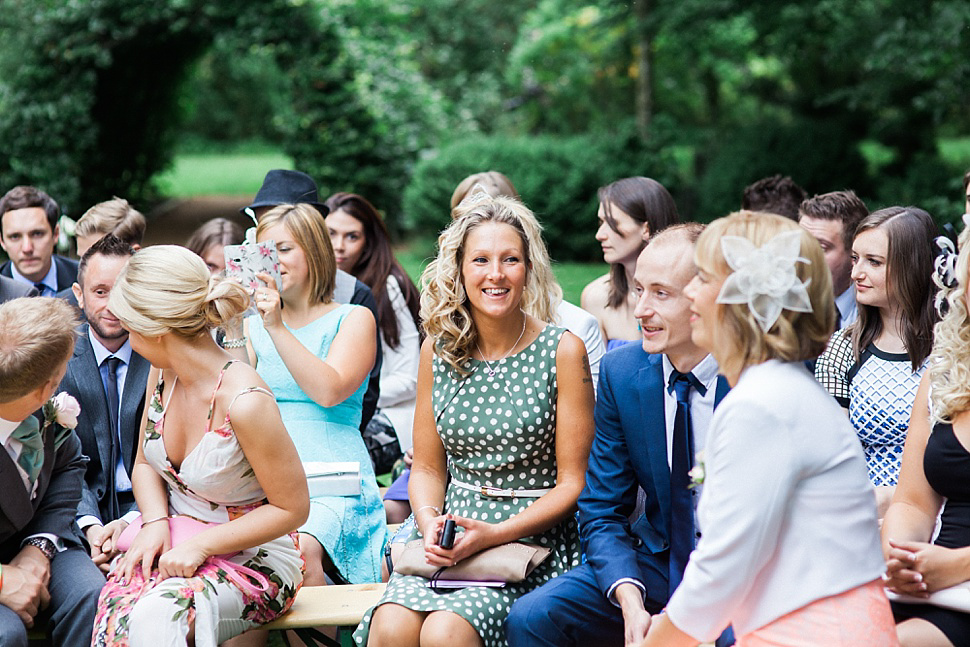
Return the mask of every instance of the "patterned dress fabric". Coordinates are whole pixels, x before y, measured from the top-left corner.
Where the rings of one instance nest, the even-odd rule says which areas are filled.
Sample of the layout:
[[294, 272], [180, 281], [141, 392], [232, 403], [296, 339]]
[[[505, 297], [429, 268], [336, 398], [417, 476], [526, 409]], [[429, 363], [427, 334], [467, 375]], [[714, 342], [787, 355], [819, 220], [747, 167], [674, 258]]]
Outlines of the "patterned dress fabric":
[[[555, 357], [564, 328], [548, 325], [530, 346], [493, 365], [496, 374], [489, 378], [485, 363], [470, 359], [471, 374], [465, 380], [457, 376], [436, 356], [433, 363], [434, 384], [432, 402], [439, 434], [446, 450], [452, 480], [445, 494], [445, 512], [493, 523], [508, 519], [535, 503], [536, 498], [487, 497], [455, 485], [455, 481], [472, 485], [516, 489], [548, 489], [556, 484], [555, 440], [557, 387]], [[391, 602], [421, 612], [449, 610], [466, 619], [478, 632], [487, 647], [505, 645], [504, 624], [512, 603], [519, 597], [579, 564], [580, 550], [576, 518], [572, 518], [540, 534], [521, 540], [553, 548], [553, 552], [525, 581], [500, 588], [470, 587], [443, 594], [433, 592], [422, 577], [393, 574], [380, 604]], [[353, 637], [358, 645], [366, 644], [373, 610], [368, 612]], [[416, 529], [408, 540], [419, 537]]]
[[[257, 371], [273, 391], [285, 425], [303, 461], [340, 462], [359, 461], [362, 483], [360, 496], [329, 496], [312, 498], [309, 518], [300, 531], [314, 536], [322, 545], [342, 576], [351, 583], [380, 582], [380, 568], [387, 531], [385, 514], [372, 464], [359, 429], [366, 378], [350, 398], [332, 407], [322, 407], [307, 396], [292, 377], [257, 315], [249, 318], [249, 336], [258, 359]], [[318, 357], [325, 359], [344, 319], [358, 306], [343, 304], [301, 328], [290, 330], [303, 345]]]
[[820, 383], [849, 411], [849, 418], [859, 437], [864, 449], [870, 480], [875, 486], [893, 486], [897, 484], [902, 454], [914, 398], [927, 363], [923, 363], [917, 371], [913, 372], [909, 356], [904, 353], [887, 353], [871, 345], [867, 349], [871, 355], [856, 369], [855, 375], [850, 377], [849, 373], [856, 363], [852, 350], [851, 340], [844, 329], [834, 334], [825, 350], [816, 363], [815, 374]]
[[[146, 582], [137, 568], [131, 581], [123, 583], [117, 560], [100, 597], [92, 642], [93, 646], [185, 647], [190, 618], [195, 621], [195, 644], [199, 647], [214, 647], [234, 636], [278, 617], [290, 607], [303, 580], [304, 563], [294, 535], [288, 535], [240, 552], [229, 560], [261, 572], [269, 578], [270, 588], [258, 597], [244, 591], [227, 578], [225, 571], [207, 561], [190, 578], [176, 577], [158, 581], [156, 568]], [[177, 470], [169, 460], [164, 446], [165, 384], [160, 380], [150, 401], [143, 451], [146, 459], [168, 484], [170, 514], [190, 516], [203, 521], [221, 523], [230, 521], [265, 503], [265, 495], [234, 434], [229, 412], [219, 427], [212, 429], [214, 391], [202, 440], [185, 457]], [[255, 391], [268, 398], [273, 396], [259, 387], [250, 387], [236, 396]], [[216, 386], [217, 390], [231, 362], [223, 368]], [[174, 381], [165, 401], [167, 405], [175, 386]]]

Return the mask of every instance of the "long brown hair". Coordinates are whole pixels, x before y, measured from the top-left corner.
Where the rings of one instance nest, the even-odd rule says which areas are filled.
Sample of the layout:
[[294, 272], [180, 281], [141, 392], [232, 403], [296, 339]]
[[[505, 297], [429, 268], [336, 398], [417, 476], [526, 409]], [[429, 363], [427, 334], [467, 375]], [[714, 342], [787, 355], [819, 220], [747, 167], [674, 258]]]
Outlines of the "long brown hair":
[[[902, 336], [914, 373], [920, 367], [932, 350], [932, 331], [939, 318], [933, 304], [934, 288], [932, 280], [935, 255], [934, 240], [938, 233], [936, 224], [927, 212], [917, 207], [892, 206], [873, 212], [859, 224], [855, 236], [872, 229], [882, 228], [886, 232], [888, 243], [886, 264], [888, 298], [898, 306], [902, 315]], [[877, 308], [869, 305], [858, 304], [858, 321], [850, 327], [853, 351], [857, 362], [861, 354], [882, 332], [882, 321]]]
[[[617, 225], [611, 211], [613, 205], [627, 214], [637, 222], [647, 224], [651, 235], [680, 220], [676, 205], [669, 193], [658, 181], [644, 177], [633, 177], [622, 179], [600, 188], [598, 192], [598, 199], [603, 208], [605, 221], [613, 231], [619, 233]], [[624, 267], [617, 262], [611, 265], [609, 287], [608, 306], [615, 309], [625, 302], [630, 290]]]
[[377, 303], [378, 324], [385, 342], [390, 348], [397, 348], [400, 343], [400, 330], [386, 287], [388, 276], [393, 276], [399, 285], [409, 312], [418, 330], [422, 331], [419, 318], [420, 298], [418, 290], [394, 256], [391, 246], [389, 234], [385, 224], [374, 206], [362, 196], [345, 192], [338, 192], [327, 199], [326, 204], [331, 214], [341, 210], [360, 222], [363, 227], [364, 239], [364, 249], [350, 273], [370, 288]]

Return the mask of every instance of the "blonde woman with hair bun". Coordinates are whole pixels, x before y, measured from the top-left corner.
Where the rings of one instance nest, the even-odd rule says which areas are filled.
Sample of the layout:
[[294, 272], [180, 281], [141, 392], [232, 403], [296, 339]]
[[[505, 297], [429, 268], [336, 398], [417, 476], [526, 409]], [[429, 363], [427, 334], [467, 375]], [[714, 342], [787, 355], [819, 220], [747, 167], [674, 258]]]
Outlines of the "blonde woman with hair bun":
[[[941, 321], [937, 324], [927, 370], [921, 380], [912, 409], [898, 484], [882, 526], [883, 547], [887, 566], [887, 587], [893, 592], [925, 599], [931, 594], [952, 586], [963, 596], [970, 578], [966, 557], [970, 550], [970, 451], [970, 330], [967, 291], [970, 284], [970, 229], [965, 229], [959, 239], [959, 253], [953, 274], [954, 285], [943, 292], [948, 308]], [[945, 608], [932, 604], [915, 604], [893, 601], [900, 643], [905, 647], [957, 647], [970, 645], [970, 613]]]
[[[580, 554], [574, 510], [581, 490], [593, 432], [593, 389], [583, 342], [563, 328], [546, 323], [554, 314], [553, 299], [561, 294], [554, 280], [538, 222], [526, 207], [512, 198], [480, 196], [457, 207], [455, 220], [438, 238], [438, 255], [422, 276], [421, 312], [427, 334], [420, 361], [414, 431], [414, 459], [408, 488], [415, 521], [410, 540], [420, 540], [426, 561], [436, 567], [450, 567], [488, 548], [519, 540], [548, 546], [553, 552], [525, 580], [498, 588], [470, 587], [443, 594], [431, 590], [425, 577], [393, 573], [378, 607], [366, 615], [355, 635], [356, 643], [380, 647], [388, 645], [505, 645], [504, 624], [512, 603], [520, 596], [578, 564]], [[459, 531], [452, 547], [439, 547], [437, 539], [446, 520], [454, 520]]]
[[[210, 330], [242, 315], [250, 298], [241, 285], [211, 277], [205, 263], [193, 253], [178, 246], [154, 246], [134, 254], [120, 274], [110, 294], [109, 308], [128, 332], [132, 348], [154, 365], [132, 478], [142, 524], [129, 549], [116, 560], [100, 599], [93, 640], [94, 644], [144, 646], [189, 644], [214, 647], [245, 631], [276, 618], [288, 609], [303, 581], [303, 559], [293, 533], [306, 518], [309, 506], [307, 488], [296, 449], [287, 433], [271, 393], [253, 368], [234, 359], [214, 342]], [[208, 558], [225, 555], [235, 564], [262, 572], [272, 582], [266, 590], [245, 592], [226, 578], [225, 569]], [[182, 514], [214, 525], [174, 546], [166, 518]]]
[[803, 361], [815, 357], [824, 347], [835, 319], [831, 278], [821, 247], [809, 233], [782, 216], [743, 211], [712, 222], [699, 237], [695, 250], [697, 274], [684, 291], [691, 302], [691, 336], [694, 343], [712, 353], [732, 388], [713, 414], [704, 448], [702, 490], [696, 515], [703, 533], [664, 612], [653, 617], [643, 647], [688, 647], [715, 640], [730, 624], [740, 647], [788, 646], [891, 647], [897, 645], [892, 615], [881, 581], [884, 568], [879, 542], [876, 507], [859, 441], [839, 406], [807, 371]]

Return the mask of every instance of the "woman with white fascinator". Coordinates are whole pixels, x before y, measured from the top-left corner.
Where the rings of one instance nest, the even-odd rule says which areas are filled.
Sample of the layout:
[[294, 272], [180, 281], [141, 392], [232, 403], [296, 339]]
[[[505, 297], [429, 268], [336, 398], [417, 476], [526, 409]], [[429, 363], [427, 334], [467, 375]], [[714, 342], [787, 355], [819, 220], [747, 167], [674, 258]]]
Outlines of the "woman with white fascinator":
[[883, 571], [875, 504], [861, 447], [843, 411], [804, 367], [803, 361], [817, 356], [825, 346], [835, 318], [830, 275], [820, 245], [794, 222], [771, 214], [740, 212], [713, 222], [699, 238], [695, 253], [698, 274], [684, 291], [692, 302], [692, 339], [713, 354], [732, 388], [715, 412], [708, 432], [703, 471], [694, 478], [705, 483], [696, 515], [703, 534], [664, 613], [653, 618], [644, 647], [691, 646], [714, 639], [730, 624], [741, 647], [791, 646], [890, 647], [897, 645], [890, 608], [880, 580]]

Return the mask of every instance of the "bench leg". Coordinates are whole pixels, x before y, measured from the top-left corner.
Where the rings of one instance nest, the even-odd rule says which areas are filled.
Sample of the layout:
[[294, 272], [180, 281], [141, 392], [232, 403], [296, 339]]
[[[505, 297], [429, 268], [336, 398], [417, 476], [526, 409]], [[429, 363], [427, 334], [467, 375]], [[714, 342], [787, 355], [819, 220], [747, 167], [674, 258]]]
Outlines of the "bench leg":
[[333, 639], [314, 628], [309, 627], [302, 628], [290, 629], [282, 632], [282, 639], [286, 647], [291, 647], [290, 643], [287, 636], [287, 631], [293, 631], [297, 636], [306, 646], [311, 647], [318, 645], [323, 645], [327, 647], [342, 647], [341, 643], [337, 640]]

